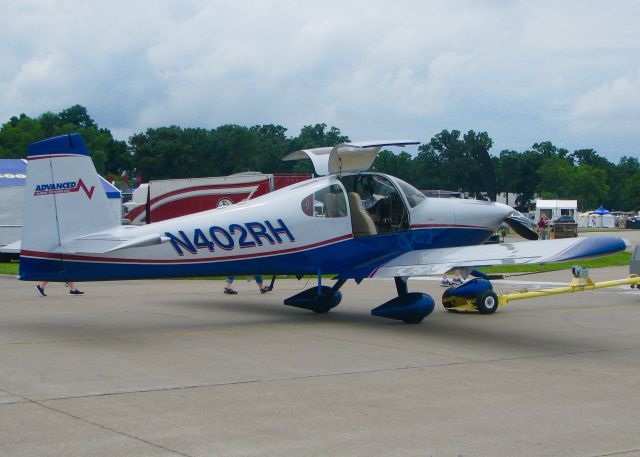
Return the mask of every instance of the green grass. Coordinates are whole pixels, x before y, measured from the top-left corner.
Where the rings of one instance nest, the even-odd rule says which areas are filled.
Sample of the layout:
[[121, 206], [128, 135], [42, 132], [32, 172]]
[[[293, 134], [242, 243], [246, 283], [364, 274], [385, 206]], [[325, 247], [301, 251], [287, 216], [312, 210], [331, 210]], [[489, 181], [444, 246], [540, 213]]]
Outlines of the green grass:
[[615, 266], [629, 266], [631, 259], [631, 253], [627, 252], [621, 252], [607, 256], [586, 260], [576, 259], [572, 261], [546, 264], [542, 265], [525, 265], [503, 266], [483, 267], [477, 269], [483, 272], [491, 274], [500, 273], [533, 272], [540, 272], [564, 269], [570, 269], [572, 266], [577, 265], [587, 268], [599, 268]]
[[578, 231], [578, 236], [580, 233], [593, 232], [623, 232], [628, 231], [631, 229], [611, 228], [579, 228]]
[[[540, 265], [523, 265], [486, 267], [478, 268], [479, 270], [489, 274], [502, 273], [531, 272], [540, 272], [563, 269], [568, 269], [575, 265], [579, 265], [586, 268], [600, 268], [614, 266], [629, 266], [631, 259], [631, 253], [627, 252], [621, 252], [612, 255], [588, 260], [583, 260], [577, 259], [573, 261]], [[0, 274], [13, 275], [17, 275], [19, 263], [16, 261], [8, 263], [0, 263]], [[184, 278], [187, 279], [226, 279], [223, 277], [217, 277], [215, 278]], [[265, 281], [269, 281], [269, 277], [265, 277]]]
[[11, 262], [4, 262], [0, 263], [0, 274], [13, 275], [15, 275], [14, 276], [18, 274], [18, 269], [19, 265], [18, 261], [13, 261]]

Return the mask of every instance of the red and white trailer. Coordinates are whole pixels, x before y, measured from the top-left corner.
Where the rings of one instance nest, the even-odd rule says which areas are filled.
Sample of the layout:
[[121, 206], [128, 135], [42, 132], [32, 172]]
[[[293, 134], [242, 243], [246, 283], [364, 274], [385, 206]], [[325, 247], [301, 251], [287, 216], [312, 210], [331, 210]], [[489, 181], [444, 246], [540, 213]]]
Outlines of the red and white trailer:
[[124, 204], [124, 214], [123, 218], [133, 224], [143, 224], [160, 221], [176, 217], [208, 210], [241, 202], [302, 181], [312, 178], [312, 174], [264, 174], [256, 172], [248, 172], [228, 176], [163, 180], [157, 180], [141, 185], [135, 190], [131, 201]]

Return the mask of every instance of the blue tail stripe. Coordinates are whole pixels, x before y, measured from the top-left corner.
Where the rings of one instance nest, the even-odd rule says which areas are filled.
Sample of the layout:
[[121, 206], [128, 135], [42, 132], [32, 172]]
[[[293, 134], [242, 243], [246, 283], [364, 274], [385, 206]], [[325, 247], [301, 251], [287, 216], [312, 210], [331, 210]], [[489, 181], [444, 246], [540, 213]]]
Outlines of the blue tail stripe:
[[69, 134], [43, 140], [29, 145], [28, 150], [28, 157], [33, 157], [55, 155], [59, 155], [72, 154], [89, 156], [89, 152], [81, 135], [77, 134]]

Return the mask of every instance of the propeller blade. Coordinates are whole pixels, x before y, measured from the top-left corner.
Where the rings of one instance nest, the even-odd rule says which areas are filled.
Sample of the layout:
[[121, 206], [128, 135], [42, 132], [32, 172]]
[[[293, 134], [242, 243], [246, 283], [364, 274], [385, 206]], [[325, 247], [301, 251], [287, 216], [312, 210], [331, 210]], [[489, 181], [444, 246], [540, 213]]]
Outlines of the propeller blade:
[[530, 240], [537, 240], [539, 237], [534, 223], [529, 219], [521, 215], [511, 214], [505, 218], [505, 222], [519, 235], [524, 238]]

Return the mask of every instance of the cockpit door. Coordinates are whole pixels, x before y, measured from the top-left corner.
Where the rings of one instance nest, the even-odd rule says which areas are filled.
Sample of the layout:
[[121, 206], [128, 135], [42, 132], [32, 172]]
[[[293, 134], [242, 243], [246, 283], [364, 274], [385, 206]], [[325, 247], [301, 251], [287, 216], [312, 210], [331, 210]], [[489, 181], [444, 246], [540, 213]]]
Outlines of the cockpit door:
[[409, 213], [399, 192], [393, 182], [383, 175], [369, 174], [361, 174], [357, 175], [345, 176], [339, 178], [347, 191], [348, 201], [350, 209], [353, 231], [355, 237], [376, 235], [400, 231], [409, 229]]

